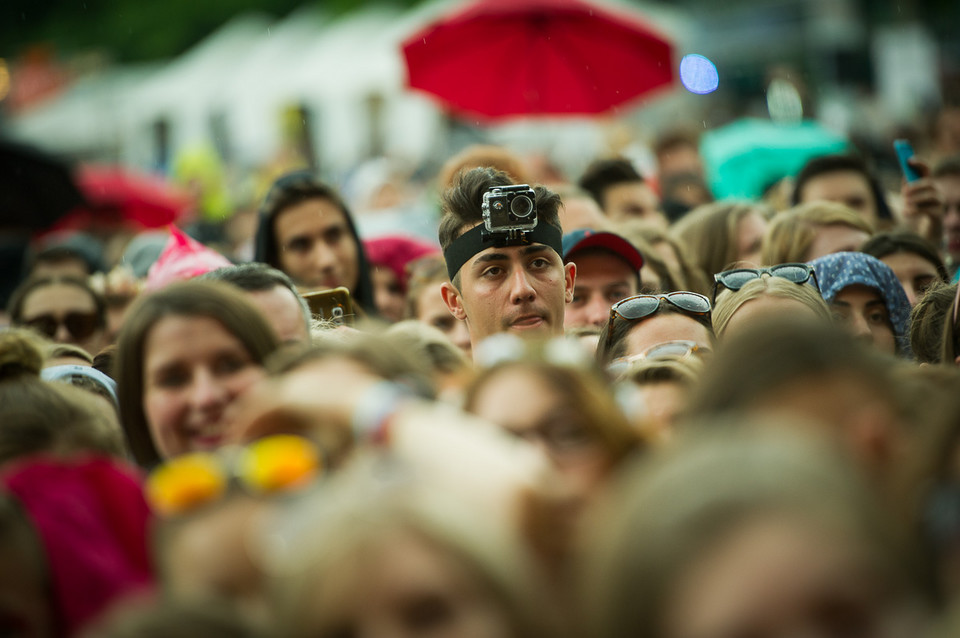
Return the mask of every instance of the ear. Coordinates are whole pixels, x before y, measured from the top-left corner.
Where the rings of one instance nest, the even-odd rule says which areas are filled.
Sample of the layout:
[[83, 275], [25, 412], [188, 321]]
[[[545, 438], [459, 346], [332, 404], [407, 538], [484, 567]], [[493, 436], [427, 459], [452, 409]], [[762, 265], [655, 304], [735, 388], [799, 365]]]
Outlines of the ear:
[[565, 277], [565, 302], [570, 304], [573, 300], [576, 273], [576, 265], [571, 262], [564, 265]]
[[462, 304], [459, 291], [449, 282], [444, 282], [441, 286], [441, 295], [446, 306], [453, 316], [459, 320], [466, 320], [466, 314]]

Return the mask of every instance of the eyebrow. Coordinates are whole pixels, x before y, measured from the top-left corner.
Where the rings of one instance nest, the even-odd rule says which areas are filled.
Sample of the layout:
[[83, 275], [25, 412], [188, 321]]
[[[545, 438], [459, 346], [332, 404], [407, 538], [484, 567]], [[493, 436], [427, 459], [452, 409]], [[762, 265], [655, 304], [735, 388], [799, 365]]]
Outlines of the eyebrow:
[[[486, 263], [509, 260], [510, 256], [504, 253], [496, 252], [490, 253], [482, 254], [476, 258], [474, 264]], [[536, 254], [550, 250], [550, 247], [540, 244], [535, 244], [523, 248], [520, 253], [523, 258], [532, 254]]]

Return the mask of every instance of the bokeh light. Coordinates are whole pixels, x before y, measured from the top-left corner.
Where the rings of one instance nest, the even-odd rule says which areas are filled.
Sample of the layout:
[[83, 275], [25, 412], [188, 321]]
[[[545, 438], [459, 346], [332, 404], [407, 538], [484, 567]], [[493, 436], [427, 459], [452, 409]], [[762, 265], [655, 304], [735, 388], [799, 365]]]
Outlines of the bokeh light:
[[719, 83], [719, 77], [717, 69], [713, 62], [704, 56], [697, 54], [688, 54], [683, 57], [680, 64], [680, 76], [681, 82], [686, 89], [692, 93], [701, 95], [710, 93], [718, 89]]

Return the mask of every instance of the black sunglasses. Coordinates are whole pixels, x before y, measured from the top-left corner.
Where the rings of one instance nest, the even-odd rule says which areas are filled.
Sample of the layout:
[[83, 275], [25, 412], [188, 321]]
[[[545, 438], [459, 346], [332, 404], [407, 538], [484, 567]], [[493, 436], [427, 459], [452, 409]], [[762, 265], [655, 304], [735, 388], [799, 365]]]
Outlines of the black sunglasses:
[[[617, 318], [629, 321], [636, 321], [647, 317], [657, 312], [663, 302], [667, 302], [689, 315], [700, 318], [705, 318], [706, 322], [710, 321], [711, 304], [708, 298], [698, 293], [683, 291], [679, 291], [664, 294], [652, 295], [637, 295], [623, 299], [615, 303], [611, 308], [609, 323], [611, 327]], [[608, 330], [608, 340], [612, 338], [613, 330]]]
[[23, 324], [36, 330], [49, 338], [54, 339], [61, 325], [65, 326], [72, 338], [79, 341], [87, 339], [102, 326], [99, 314], [95, 312], [68, 312], [62, 319], [52, 314], [45, 314], [23, 320]]
[[714, 275], [715, 282], [712, 296], [714, 303], [721, 285], [732, 291], [738, 290], [751, 281], [761, 278], [765, 275], [785, 279], [796, 284], [804, 284], [812, 279], [814, 287], [819, 291], [819, 284], [812, 266], [802, 263], [784, 263], [767, 268], [745, 269], [736, 269], [724, 271]]

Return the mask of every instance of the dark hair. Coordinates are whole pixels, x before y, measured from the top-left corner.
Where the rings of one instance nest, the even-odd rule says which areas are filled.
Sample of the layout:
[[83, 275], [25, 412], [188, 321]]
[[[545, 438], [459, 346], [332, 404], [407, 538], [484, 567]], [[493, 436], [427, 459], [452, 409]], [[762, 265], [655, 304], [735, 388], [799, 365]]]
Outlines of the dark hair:
[[[482, 202], [484, 193], [492, 187], [513, 185], [510, 175], [492, 168], [477, 168], [461, 173], [452, 187], [443, 192], [441, 200], [443, 215], [440, 222], [438, 232], [439, 243], [444, 251], [463, 233], [483, 221]], [[548, 223], [562, 230], [559, 219], [559, 209], [561, 202], [560, 196], [540, 184], [533, 188], [535, 195], [535, 203], [539, 223]], [[459, 273], [454, 278], [453, 284], [459, 287]]]
[[255, 261], [265, 263], [274, 268], [280, 269], [279, 248], [277, 244], [275, 224], [276, 218], [289, 208], [309, 200], [320, 199], [328, 201], [343, 213], [347, 226], [356, 245], [358, 278], [356, 289], [350, 291], [353, 299], [367, 312], [375, 312], [375, 306], [369, 266], [363, 246], [356, 229], [351, 212], [334, 187], [320, 181], [307, 171], [297, 171], [285, 175], [275, 181], [264, 200], [259, 213], [259, 222], [255, 240]]
[[643, 178], [630, 161], [624, 158], [614, 158], [596, 160], [590, 164], [578, 181], [578, 185], [592, 196], [602, 210], [606, 210], [604, 200], [606, 191], [611, 187], [623, 183], [644, 182]]
[[713, 338], [714, 332], [710, 316], [700, 316], [689, 314], [669, 303], [662, 302], [656, 312], [642, 319], [634, 321], [629, 321], [621, 319], [609, 319], [600, 334], [596, 355], [597, 362], [603, 367], [620, 357], [624, 356], [626, 349], [626, 337], [635, 327], [652, 317], [667, 314], [678, 314], [689, 318], [704, 326]]
[[45, 286], [58, 285], [67, 285], [79, 288], [87, 293], [94, 302], [98, 321], [98, 327], [106, 328], [106, 307], [103, 297], [98, 293], [85, 281], [79, 278], [62, 276], [50, 277], [45, 276], [28, 279], [15, 289], [7, 306], [7, 312], [13, 324], [18, 325], [22, 323], [22, 314], [26, 299], [34, 291]]
[[256, 262], [250, 262], [220, 268], [200, 276], [198, 280], [220, 281], [228, 283], [248, 292], [266, 292], [278, 287], [283, 287], [292, 292], [300, 307], [309, 334], [311, 323], [311, 311], [306, 301], [298, 291], [290, 277], [283, 272], [264, 263]]
[[144, 379], [143, 374], [145, 359], [144, 347], [147, 337], [159, 320], [171, 316], [208, 317], [217, 321], [244, 345], [254, 362], [262, 366], [266, 359], [279, 345], [278, 338], [262, 314], [235, 288], [217, 282], [187, 281], [173, 284], [165, 288], [141, 297], [131, 306], [117, 341], [118, 348], [113, 376], [118, 382], [117, 390], [122, 424], [135, 460], [142, 466], [149, 467], [158, 463], [161, 459], [154, 444], [143, 408]]
[[794, 188], [791, 199], [791, 204], [795, 206], [803, 202], [801, 196], [805, 185], [813, 179], [825, 174], [840, 172], [855, 172], [863, 176], [873, 197], [878, 219], [891, 219], [892, 215], [879, 185], [872, 175], [863, 159], [855, 155], [849, 154], [835, 154], [816, 157], [806, 163], [795, 178]]
[[944, 262], [940, 257], [936, 248], [932, 243], [913, 232], [901, 230], [897, 231], [878, 233], [868, 240], [861, 246], [860, 251], [880, 259], [891, 254], [908, 253], [916, 255], [927, 261], [935, 267], [941, 280], [945, 282], [950, 280]]

